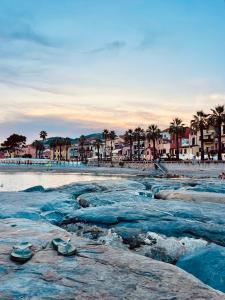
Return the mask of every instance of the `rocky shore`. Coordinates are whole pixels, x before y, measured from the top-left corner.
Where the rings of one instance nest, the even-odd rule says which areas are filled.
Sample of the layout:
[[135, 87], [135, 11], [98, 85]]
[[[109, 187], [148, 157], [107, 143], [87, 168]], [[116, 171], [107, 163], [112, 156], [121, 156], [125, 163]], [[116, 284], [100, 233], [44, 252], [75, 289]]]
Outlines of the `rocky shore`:
[[[21, 219], [5, 219], [0, 222], [0, 257], [1, 263], [0, 268], [1, 272], [0, 299], [119, 299], [206, 299], [225, 299], [222, 294], [212, 290], [205, 286], [192, 276], [181, 270], [171, 265], [153, 260], [127, 251], [106, 246], [74, 235], [70, 235], [65, 231], [53, 225], [47, 224], [44, 222]], [[17, 264], [9, 260], [9, 253], [13, 245], [20, 239], [25, 239], [34, 245], [35, 254], [31, 261], [23, 265]], [[78, 254], [73, 257], [65, 257], [57, 255], [56, 252], [49, 247], [49, 241], [56, 236], [65, 237], [71, 236], [72, 242], [78, 248]]]
[[[222, 199], [224, 195], [225, 185], [218, 181], [212, 181], [209, 186], [207, 181], [190, 179], [158, 179], [143, 177], [133, 177], [129, 179], [122, 178], [111, 180], [76, 183], [56, 188], [45, 189], [39, 186], [20, 192], [0, 192], [0, 299], [117, 299], [183, 299], [225, 299], [225, 265], [223, 257], [225, 256], [225, 207]], [[10, 260], [10, 253], [14, 245], [24, 241], [31, 242], [34, 255], [31, 260], [24, 264], [15, 263]], [[77, 254], [70, 257], [60, 256], [51, 246], [51, 240], [57, 237], [71, 239], [71, 243], [77, 248]], [[166, 194], [178, 193], [177, 196], [165, 197]], [[213, 200], [217, 196], [218, 201], [210, 201], [210, 194]], [[193, 198], [189, 199], [186, 195], [192, 193]]]

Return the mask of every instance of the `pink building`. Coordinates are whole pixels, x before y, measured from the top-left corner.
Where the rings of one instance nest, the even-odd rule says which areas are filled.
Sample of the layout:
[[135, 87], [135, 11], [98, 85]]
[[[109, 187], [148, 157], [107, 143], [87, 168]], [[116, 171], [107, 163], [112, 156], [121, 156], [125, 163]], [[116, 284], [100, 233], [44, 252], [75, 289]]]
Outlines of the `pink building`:
[[30, 155], [32, 158], [36, 158], [36, 148], [31, 145], [27, 145], [24, 149], [24, 155]]

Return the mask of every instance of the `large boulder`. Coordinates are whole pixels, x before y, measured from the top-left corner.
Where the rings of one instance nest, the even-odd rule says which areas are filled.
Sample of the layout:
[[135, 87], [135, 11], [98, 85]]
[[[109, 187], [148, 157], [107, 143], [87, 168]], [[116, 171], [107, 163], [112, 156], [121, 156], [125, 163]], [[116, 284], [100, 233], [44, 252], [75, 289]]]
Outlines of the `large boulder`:
[[[88, 240], [82, 239], [48, 223], [38, 222], [22, 219], [6, 219], [0, 221], [0, 271], [1, 275], [0, 294], [1, 299], [28, 299], [32, 300], [41, 299], [113, 299], [168, 299], [187, 300], [191, 299], [220, 300], [225, 299], [225, 295], [209, 288], [191, 275], [174, 266], [160, 262], [120, 249], [114, 249], [108, 246], [92, 243]], [[14, 245], [25, 240], [33, 244], [34, 255], [31, 260], [26, 263], [21, 265], [10, 260], [10, 253]], [[78, 250], [78, 256], [65, 257], [57, 254], [57, 252], [50, 247], [50, 242], [54, 237], [65, 238], [63, 239], [71, 238], [71, 242]]]
[[225, 248], [217, 245], [211, 245], [207, 247], [199, 250], [191, 254], [183, 256], [177, 263], [177, 267], [178, 266], [183, 269], [197, 277], [202, 281], [208, 285], [214, 288], [225, 292]]

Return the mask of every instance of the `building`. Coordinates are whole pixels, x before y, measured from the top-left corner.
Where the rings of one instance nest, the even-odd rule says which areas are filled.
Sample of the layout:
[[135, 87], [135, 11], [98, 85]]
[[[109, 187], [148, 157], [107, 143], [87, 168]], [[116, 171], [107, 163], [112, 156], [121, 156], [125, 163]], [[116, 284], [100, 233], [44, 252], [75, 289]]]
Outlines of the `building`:
[[[213, 127], [209, 127], [209, 128], [204, 130], [203, 133], [204, 149], [205, 155], [205, 159], [210, 159], [214, 156], [217, 151], [216, 148], [217, 148], [216, 137], [216, 133], [214, 128]], [[199, 131], [196, 133], [190, 132], [189, 139], [190, 147], [192, 156], [195, 156], [196, 158], [200, 158], [201, 154], [201, 140], [200, 131]]]
[[26, 148], [25, 146], [23, 156], [31, 157], [32, 158], [36, 158], [36, 148], [32, 146], [32, 144], [30, 145], [26, 145]]
[[168, 158], [170, 154], [171, 144], [171, 135], [169, 131], [169, 129], [166, 129], [161, 132], [161, 139], [159, 140], [158, 147], [158, 153], [160, 157], [164, 158]]
[[[183, 133], [179, 135], [178, 139], [179, 157], [179, 158], [184, 159], [190, 159], [191, 153], [189, 139], [190, 141], [190, 135], [191, 131], [189, 127], [185, 127]], [[170, 152], [170, 156], [174, 158], [176, 157], [176, 153], [177, 145], [176, 136], [175, 134], [171, 134], [171, 139]]]

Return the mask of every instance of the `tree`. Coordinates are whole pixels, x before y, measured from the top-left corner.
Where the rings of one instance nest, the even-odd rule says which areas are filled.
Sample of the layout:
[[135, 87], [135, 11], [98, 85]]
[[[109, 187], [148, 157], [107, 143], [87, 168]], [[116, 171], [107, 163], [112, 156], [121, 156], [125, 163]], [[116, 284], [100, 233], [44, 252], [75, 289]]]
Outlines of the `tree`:
[[179, 138], [184, 132], [185, 128], [183, 122], [180, 118], [176, 118], [170, 123], [169, 132], [174, 135], [175, 135], [176, 139], [176, 159], [179, 160]]
[[15, 134], [11, 134], [1, 145], [2, 147], [9, 151], [11, 157], [11, 153], [14, 152], [18, 151], [25, 147], [26, 143], [26, 137], [22, 135]]
[[225, 121], [225, 110], [224, 105], [219, 105], [212, 109], [211, 108], [212, 113], [209, 116], [209, 124], [213, 126], [217, 132], [218, 144], [218, 160], [222, 160], [222, 145], [221, 136], [222, 134], [221, 129], [222, 125]]
[[54, 139], [51, 139], [49, 143], [50, 149], [54, 150], [53, 151], [53, 159], [57, 158], [56, 157], [55, 152], [57, 145], [57, 138], [52, 138]]
[[208, 125], [208, 121], [207, 116], [209, 116], [202, 111], [197, 111], [196, 115], [194, 115], [192, 120], [191, 121], [191, 131], [192, 129], [194, 133], [198, 133], [196, 132], [200, 131], [200, 135], [201, 149], [201, 160], [204, 160], [205, 151], [204, 150], [204, 129], [207, 129]]
[[133, 151], [132, 152], [134, 137], [134, 131], [132, 129], [128, 129], [125, 133], [124, 137], [125, 141], [125, 142], [129, 143], [130, 151], [130, 161], [132, 161]]
[[32, 144], [33, 148], [34, 147], [36, 151], [36, 158], [40, 158], [41, 154], [41, 153], [44, 149], [44, 147], [43, 142], [39, 141], [40, 140], [35, 140]]
[[86, 139], [84, 135], [81, 135], [79, 139], [79, 150], [80, 154], [82, 163], [84, 160], [84, 155], [85, 149], [84, 151], [84, 146]]
[[40, 137], [43, 141], [43, 143], [46, 139], [47, 135], [48, 135], [46, 131], [42, 130], [40, 133]]
[[68, 148], [71, 146], [72, 142], [71, 144], [71, 139], [68, 137], [67, 136], [64, 140], [64, 144], [66, 153], [66, 162], [68, 159]]
[[105, 147], [104, 152], [104, 157], [106, 160], [107, 155], [106, 148], [108, 146], [106, 146], [108, 138], [109, 138], [109, 131], [106, 129], [104, 129], [102, 133], [102, 136], [104, 140], [104, 145], [105, 145], [104, 149]]
[[161, 132], [157, 125], [153, 124], [151, 124], [148, 128], [146, 132], [146, 136], [148, 139], [150, 143], [151, 139], [153, 143], [153, 160], [157, 159], [156, 158], [156, 142], [160, 137], [161, 139]]
[[138, 153], [138, 160], [140, 161], [141, 156], [140, 149], [140, 142], [145, 139], [145, 134], [144, 129], [143, 129], [139, 127], [137, 127], [134, 131], [134, 140], [137, 141]]
[[112, 155], [113, 145], [112, 144], [116, 137], [116, 135], [115, 131], [110, 131], [108, 137], [109, 135], [110, 145], [110, 155], [111, 165], [112, 163]]
[[57, 138], [56, 139], [56, 144], [59, 148], [59, 159], [61, 162], [62, 158], [62, 148], [65, 144], [65, 139], [61, 137]]
[[100, 156], [100, 147], [102, 142], [101, 139], [96, 139], [95, 143], [94, 144], [94, 145], [97, 149], [97, 154], [98, 162], [98, 166], [99, 168]]

